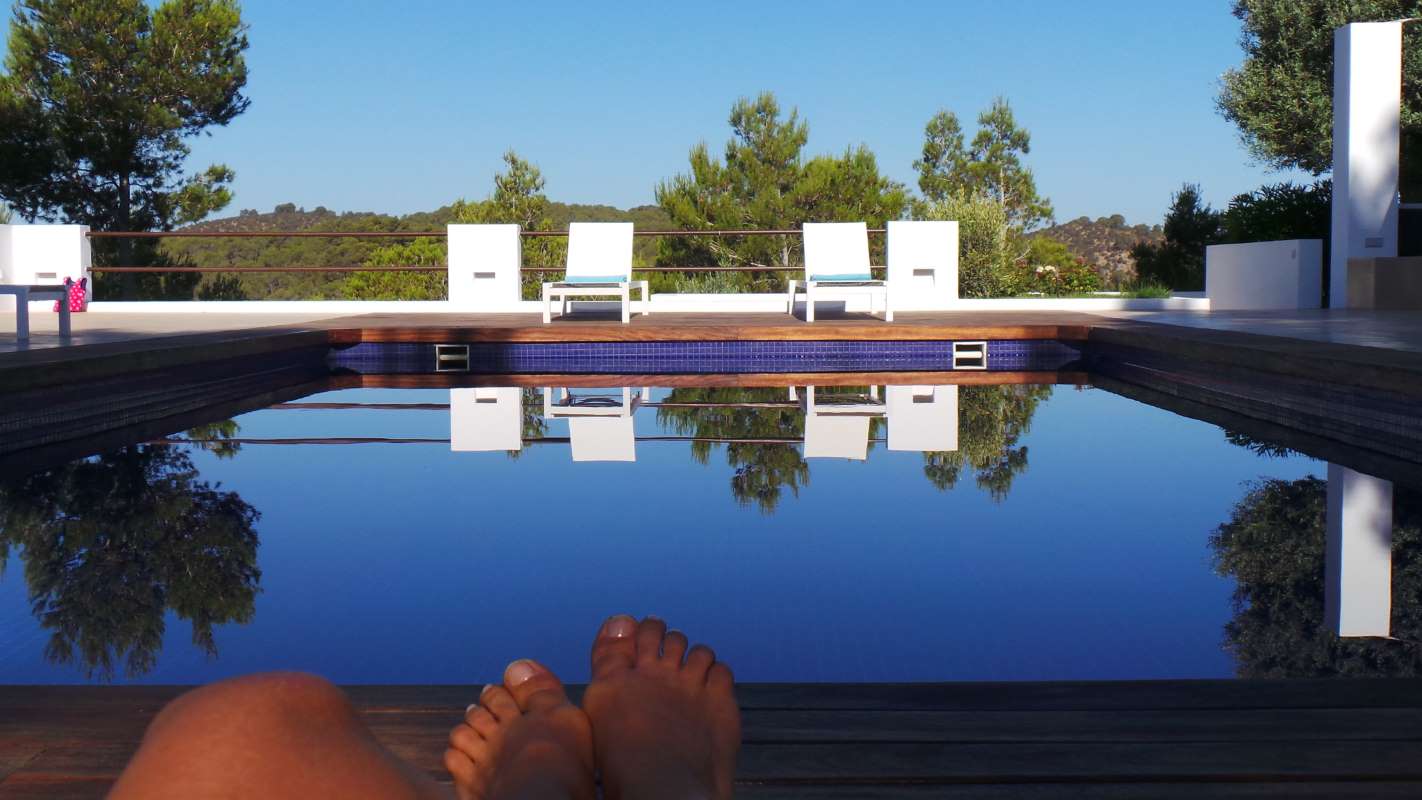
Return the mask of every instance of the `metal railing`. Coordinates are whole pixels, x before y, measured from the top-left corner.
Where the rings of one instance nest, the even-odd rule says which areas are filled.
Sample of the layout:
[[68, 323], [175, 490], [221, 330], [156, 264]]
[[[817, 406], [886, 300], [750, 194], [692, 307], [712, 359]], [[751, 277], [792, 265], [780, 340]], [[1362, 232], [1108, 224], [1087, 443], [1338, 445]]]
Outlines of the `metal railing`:
[[[87, 235], [90, 239], [107, 240], [130, 239], [220, 239], [224, 238], [247, 239], [263, 238], [392, 239], [446, 238], [447, 231], [90, 231]], [[90, 270], [95, 273], [324, 273], [392, 272], [443, 273], [449, 269], [446, 264], [430, 265], [403, 264], [377, 266], [369, 265], [228, 266], [224, 267], [182, 266], [116, 265], [93, 266]], [[667, 237], [678, 238], [703, 237], [798, 236], [803, 232], [797, 228], [779, 229], [691, 230], [634, 230], [635, 237]], [[632, 271], [638, 273], [757, 273], [798, 271], [800, 266], [753, 265], [749, 266], [667, 266], [633, 267]], [[568, 230], [523, 230], [520, 235], [527, 238], [567, 237]], [[520, 272], [528, 274], [561, 273], [564, 266], [520, 266]], [[868, 228], [869, 235], [883, 235], [886, 228]], [[884, 270], [883, 266], [872, 266], [871, 270]]]

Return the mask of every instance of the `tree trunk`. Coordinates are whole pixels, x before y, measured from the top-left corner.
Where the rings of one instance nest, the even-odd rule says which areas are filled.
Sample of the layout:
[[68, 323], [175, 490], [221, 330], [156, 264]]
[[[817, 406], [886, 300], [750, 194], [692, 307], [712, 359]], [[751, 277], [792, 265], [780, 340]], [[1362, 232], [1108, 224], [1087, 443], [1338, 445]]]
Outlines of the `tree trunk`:
[[[120, 176], [119, 185], [119, 212], [115, 224], [118, 230], [125, 231], [131, 230], [131, 187], [129, 174], [125, 173]], [[118, 240], [118, 259], [121, 266], [133, 266], [133, 239], [124, 238]], [[122, 299], [134, 299], [138, 275], [131, 273], [123, 273], [121, 281]]]

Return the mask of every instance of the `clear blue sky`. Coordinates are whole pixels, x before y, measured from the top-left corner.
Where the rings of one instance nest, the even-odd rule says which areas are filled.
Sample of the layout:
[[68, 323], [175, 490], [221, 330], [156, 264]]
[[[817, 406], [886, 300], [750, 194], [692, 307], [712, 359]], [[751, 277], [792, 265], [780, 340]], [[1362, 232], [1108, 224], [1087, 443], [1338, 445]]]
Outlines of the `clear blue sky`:
[[542, 167], [551, 199], [625, 207], [652, 202], [655, 182], [685, 169], [688, 147], [702, 139], [719, 151], [728, 135], [727, 112], [736, 98], [769, 89], [810, 123], [810, 153], [835, 152], [862, 141], [876, 153], [883, 171], [911, 185], [925, 121], [940, 108], [953, 109], [969, 125], [995, 95], [1005, 95], [1032, 136], [1031, 166], [1062, 220], [1120, 212], [1131, 222], [1159, 222], [1171, 191], [1185, 180], [1200, 181], [1212, 204], [1281, 176], [1252, 163], [1233, 129], [1213, 108], [1219, 75], [1242, 58], [1227, 0], [1187, 2], [893, 2], [539, 3], [500, 3], [247, 0], [251, 109], [227, 128], [194, 143], [193, 167], [221, 160], [237, 170], [234, 207], [268, 210], [277, 203], [399, 213], [431, 209], [459, 197], [485, 197], [503, 150], [511, 146]]

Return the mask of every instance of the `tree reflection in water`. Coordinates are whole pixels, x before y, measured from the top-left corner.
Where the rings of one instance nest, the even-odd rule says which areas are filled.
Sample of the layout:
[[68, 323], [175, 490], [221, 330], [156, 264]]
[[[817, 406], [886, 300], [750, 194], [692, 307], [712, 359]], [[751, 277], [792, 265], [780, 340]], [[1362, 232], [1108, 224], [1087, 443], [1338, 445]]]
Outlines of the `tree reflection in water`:
[[[939, 490], [953, 489], [966, 469], [975, 473], [977, 485], [999, 502], [1007, 496], [1015, 478], [1028, 468], [1027, 446], [1019, 444], [1039, 404], [1051, 394], [1051, 386], [961, 386], [959, 397], [959, 450], [924, 453], [924, 474]], [[734, 470], [730, 491], [739, 503], [772, 514], [787, 489], [794, 495], [810, 481], [810, 469], [798, 446], [791, 444], [735, 442], [726, 444], [727, 462]], [[804, 413], [800, 408], [783, 406], [770, 408], [716, 407], [682, 408], [664, 406], [658, 409], [658, 422], [675, 434], [714, 439], [801, 438], [804, 434]], [[665, 403], [774, 403], [786, 400], [784, 388], [677, 388], [664, 399]], [[699, 463], [707, 463], [714, 445], [710, 442], [692, 442], [692, 455]], [[885, 420], [871, 419], [870, 438], [880, 437]], [[854, 388], [836, 388], [834, 393], [853, 392]]]
[[1339, 638], [1325, 619], [1326, 481], [1311, 476], [1295, 481], [1272, 479], [1257, 481], [1210, 538], [1216, 573], [1236, 580], [1234, 617], [1225, 627], [1225, 647], [1235, 658], [1238, 675], [1249, 678], [1415, 676], [1422, 669], [1422, 494], [1394, 487], [1392, 639]]
[[959, 397], [959, 449], [953, 452], [925, 453], [924, 475], [940, 490], [948, 490], [956, 486], [965, 467], [974, 471], [976, 485], [989, 493], [994, 500], [1000, 502], [1006, 498], [1016, 477], [1028, 468], [1028, 448], [1018, 442], [1028, 431], [1038, 405], [1052, 394], [1052, 386], [1000, 385], [999, 386], [961, 386]]
[[[215, 626], [251, 621], [261, 573], [257, 566], [259, 512], [235, 493], [202, 480], [187, 451], [167, 445], [134, 445], [19, 478], [0, 479], [0, 568], [15, 547], [22, 562], [33, 612], [50, 637], [45, 654], [52, 662], [77, 664], [91, 676], [111, 680], [120, 666], [128, 677], [139, 677], [155, 668], [169, 610], [192, 624], [192, 642], [210, 656], [216, 655]], [[213, 438], [232, 438], [237, 426], [217, 423], [195, 432]], [[208, 447], [222, 458], [237, 452], [233, 443], [216, 442]]]

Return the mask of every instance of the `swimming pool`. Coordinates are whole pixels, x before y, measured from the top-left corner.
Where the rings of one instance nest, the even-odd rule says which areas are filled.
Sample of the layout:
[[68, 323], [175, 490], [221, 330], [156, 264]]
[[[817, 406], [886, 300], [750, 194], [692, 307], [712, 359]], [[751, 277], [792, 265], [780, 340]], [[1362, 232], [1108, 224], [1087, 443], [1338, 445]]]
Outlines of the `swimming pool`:
[[[1327, 464], [1281, 446], [1091, 387], [1024, 383], [903, 384], [885, 373], [877, 386], [789, 385], [795, 381], [706, 375], [625, 387], [592, 375], [545, 388], [529, 377], [514, 386], [323, 391], [168, 436], [151, 436], [80, 460], [0, 480], [5, 569], [0, 581], [0, 683], [124, 682], [191, 683], [273, 667], [312, 670], [341, 683], [467, 683], [491, 680], [512, 657], [537, 656], [572, 681], [586, 679], [588, 634], [610, 612], [657, 613], [714, 647], [744, 681], [875, 681], [1198, 678], [1415, 673], [1418, 648], [1407, 642], [1336, 637], [1325, 612]], [[1402, 640], [1417, 633], [1422, 569], [1411, 488], [1396, 482], [1391, 633]]]

